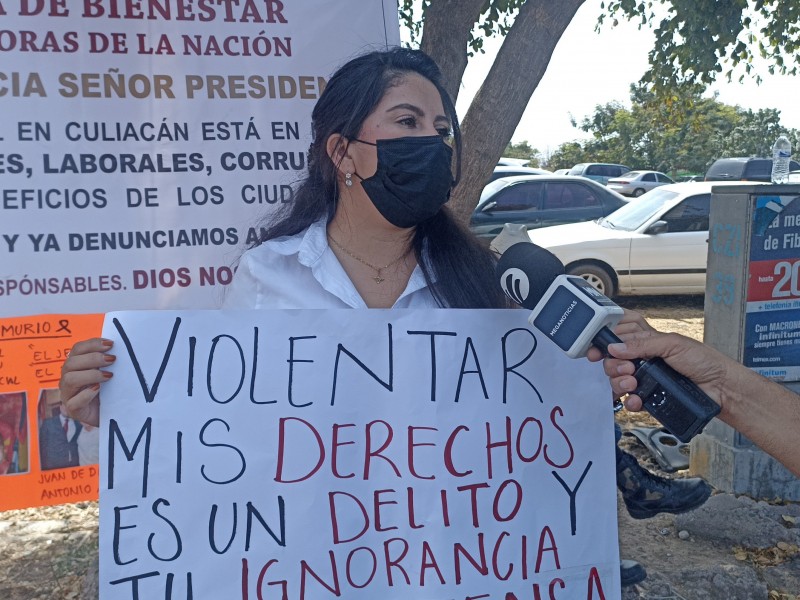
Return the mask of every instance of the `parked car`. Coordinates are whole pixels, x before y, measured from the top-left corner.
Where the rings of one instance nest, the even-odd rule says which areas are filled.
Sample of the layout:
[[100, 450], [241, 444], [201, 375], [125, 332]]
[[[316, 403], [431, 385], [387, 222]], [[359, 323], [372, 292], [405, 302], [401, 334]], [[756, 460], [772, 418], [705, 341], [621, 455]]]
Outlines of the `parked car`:
[[684, 182], [688, 182], [703, 181], [704, 179], [704, 175], [685, 175], [683, 176], [677, 177], [675, 181], [678, 183]]
[[525, 175], [553, 175], [550, 171], [542, 169], [519, 166], [496, 166], [490, 178], [487, 182], [488, 183], [500, 178], [512, 176]]
[[626, 198], [593, 181], [577, 177], [546, 175], [529, 175], [498, 179], [486, 185], [471, 218], [470, 229], [480, 237], [493, 238], [499, 234], [505, 223], [525, 224], [529, 229], [596, 219], [608, 214], [626, 203]]
[[[705, 175], [705, 181], [748, 181], [771, 182], [772, 158], [742, 157], [717, 159], [708, 169]], [[794, 160], [790, 162], [790, 171], [800, 170], [800, 163]]]
[[554, 175], [568, 175], [570, 170], [571, 169], [558, 169], [553, 172]]
[[575, 165], [569, 170], [568, 175], [585, 177], [599, 182], [605, 185], [610, 178], [615, 178], [631, 170], [629, 167], [620, 164], [598, 163], [580, 163]]
[[501, 157], [496, 164], [499, 166], [521, 166], [525, 165], [530, 161], [527, 159], [521, 159], [515, 158]]
[[692, 294], [705, 292], [710, 202], [712, 186], [733, 185], [725, 182], [695, 182], [666, 185], [655, 189], [597, 221], [552, 227], [530, 231], [528, 236], [534, 243], [551, 251], [563, 262], [567, 273], [583, 277], [605, 295]]
[[657, 187], [676, 182], [664, 174], [656, 171], [642, 170], [630, 171], [616, 178], [609, 179], [606, 185], [611, 189], [623, 195], [637, 197]]

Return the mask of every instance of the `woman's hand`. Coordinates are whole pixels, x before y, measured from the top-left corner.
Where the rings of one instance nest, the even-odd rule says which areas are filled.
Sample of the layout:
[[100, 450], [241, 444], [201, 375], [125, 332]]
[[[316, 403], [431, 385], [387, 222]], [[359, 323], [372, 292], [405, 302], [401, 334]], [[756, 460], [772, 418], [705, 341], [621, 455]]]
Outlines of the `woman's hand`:
[[74, 345], [62, 367], [61, 376], [59, 383], [60, 396], [62, 404], [70, 417], [79, 421], [95, 426], [99, 425], [99, 396], [100, 384], [106, 381], [112, 377], [112, 373], [102, 370], [103, 367], [109, 367], [116, 359], [115, 355], [107, 354], [114, 342], [101, 338], [94, 338], [78, 342]]

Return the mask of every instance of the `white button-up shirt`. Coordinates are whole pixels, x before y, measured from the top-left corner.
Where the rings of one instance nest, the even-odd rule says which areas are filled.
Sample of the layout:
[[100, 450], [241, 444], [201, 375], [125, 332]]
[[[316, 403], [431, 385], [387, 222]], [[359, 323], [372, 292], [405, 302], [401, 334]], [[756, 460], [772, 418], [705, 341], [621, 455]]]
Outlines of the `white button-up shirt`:
[[[368, 308], [327, 243], [326, 222], [322, 219], [296, 235], [269, 240], [243, 254], [233, 280], [226, 290], [222, 307], [234, 309], [293, 308]], [[392, 308], [434, 308], [438, 306], [425, 282], [421, 269], [418, 264], [411, 275], [407, 286]]]

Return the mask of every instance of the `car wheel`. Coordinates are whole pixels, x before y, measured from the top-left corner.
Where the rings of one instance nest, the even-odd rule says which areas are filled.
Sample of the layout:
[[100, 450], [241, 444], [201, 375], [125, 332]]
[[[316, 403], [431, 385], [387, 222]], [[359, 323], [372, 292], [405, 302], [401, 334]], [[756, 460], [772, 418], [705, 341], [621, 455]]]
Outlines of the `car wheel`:
[[645, 190], [640, 188], [636, 188], [633, 193], [633, 197], [639, 197], [645, 193]]
[[614, 293], [614, 286], [612, 278], [604, 268], [596, 265], [583, 263], [570, 267], [567, 272], [568, 274], [581, 277], [607, 297], [611, 297]]

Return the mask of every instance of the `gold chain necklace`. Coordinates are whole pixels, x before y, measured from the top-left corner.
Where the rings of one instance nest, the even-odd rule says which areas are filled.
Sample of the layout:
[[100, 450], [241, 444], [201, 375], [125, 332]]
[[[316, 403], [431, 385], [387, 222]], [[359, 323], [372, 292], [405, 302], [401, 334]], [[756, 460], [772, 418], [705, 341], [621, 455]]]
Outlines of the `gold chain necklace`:
[[386, 279], [381, 276], [383, 270], [390, 268], [402, 260], [409, 254], [410, 250], [407, 250], [391, 262], [381, 267], [379, 267], [368, 262], [362, 258], [354, 254], [335, 239], [329, 234], [328, 238], [333, 244], [347, 255], [375, 271], [376, 275], [372, 279], [378, 284], [382, 283]]

